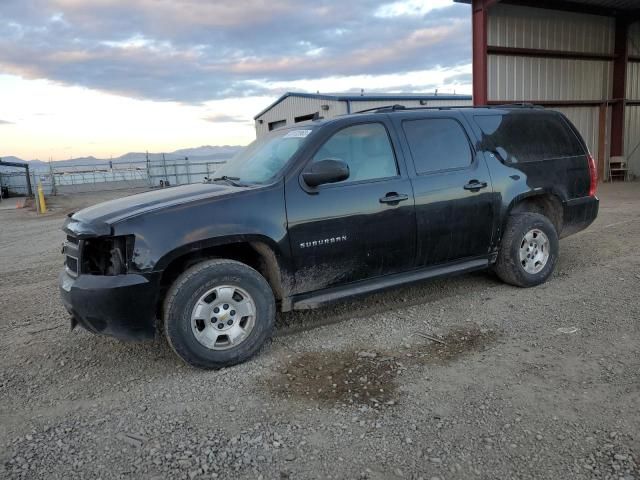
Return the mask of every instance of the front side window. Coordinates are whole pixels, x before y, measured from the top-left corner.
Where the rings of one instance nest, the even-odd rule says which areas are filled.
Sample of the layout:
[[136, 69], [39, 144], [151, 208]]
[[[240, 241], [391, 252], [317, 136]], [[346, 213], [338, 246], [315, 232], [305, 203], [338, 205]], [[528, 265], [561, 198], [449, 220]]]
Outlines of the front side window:
[[417, 174], [425, 174], [438, 171], [468, 167], [472, 162], [471, 151], [467, 137], [460, 124], [455, 120], [448, 118], [425, 119], [404, 121], [402, 125], [410, 148]]
[[398, 172], [395, 156], [385, 127], [379, 123], [370, 123], [351, 126], [343, 129], [333, 135], [314, 155], [313, 161], [318, 161], [326, 159], [338, 159], [347, 163], [350, 171], [349, 178], [341, 183], [379, 179], [397, 176]]

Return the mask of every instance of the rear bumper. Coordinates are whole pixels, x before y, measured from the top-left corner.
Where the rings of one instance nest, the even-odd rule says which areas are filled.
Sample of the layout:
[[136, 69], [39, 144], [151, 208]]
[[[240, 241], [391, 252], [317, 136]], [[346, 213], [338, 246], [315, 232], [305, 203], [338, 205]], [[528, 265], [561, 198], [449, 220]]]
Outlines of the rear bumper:
[[599, 209], [599, 199], [596, 197], [584, 197], [567, 201], [564, 206], [563, 225], [561, 236], [562, 238], [582, 230], [588, 227], [597, 217]]
[[81, 275], [76, 278], [69, 275], [65, 270], [59, 274], [59, 288], [63, 304], [72, 317], [72, 325], [76, 322], [92, 333], [107, 335], [127, 340], [141, 340], [154, 338], [156, 330], [156, 302], [158, 293], [159, 275], [155, 274], [145, 275], [131, 274], [112, 276]]

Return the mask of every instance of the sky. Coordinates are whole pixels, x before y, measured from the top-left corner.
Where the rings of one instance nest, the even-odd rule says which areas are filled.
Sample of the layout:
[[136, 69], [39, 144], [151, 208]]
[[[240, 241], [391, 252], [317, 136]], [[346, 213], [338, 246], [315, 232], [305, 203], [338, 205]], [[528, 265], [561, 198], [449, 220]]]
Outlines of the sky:
[[137, 151], [161, 152], [203, 145], [245, 145], [255, 138], [253, 117], [286, 91], [329, 92], [424, 92], [471, 93], [471, 46], [470, 7], [450, 0], [410, 0], [398, 1], [348, 0], [0, 0], [0, 156], [14, 155], [24, 159], [59, 160], [93, 155], [102, 158]]

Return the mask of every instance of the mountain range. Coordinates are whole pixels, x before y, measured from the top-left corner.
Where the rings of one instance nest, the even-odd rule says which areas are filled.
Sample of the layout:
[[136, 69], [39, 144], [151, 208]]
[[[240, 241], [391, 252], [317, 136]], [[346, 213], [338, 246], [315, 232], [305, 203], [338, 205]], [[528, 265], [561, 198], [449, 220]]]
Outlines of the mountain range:
[[[186, 158], [202, 161], [211, 160], [224, 160], [230, 158], [242, 148], [242, 146], [234, 145], [214, 146], [207, 145], [198, 147], [181, 149], [168, 153], [148, 153], [149, 159], [153, 161], [157, 160], [161, 160], [164, 154], [167, 160], [181, 159]], [[112, 161], [114, 163], [126, 163], [134, 161], [141, 161], [146, 159], [147, 152], [130, 152], [118, 157], [103, 159], [92, 156], [75, 158], [67, 160], [55, 161], [55, 166], [70, 166]], [[13, 156], [0, 156], [0, 160], [8, 162], [24, 163], [28, 163], [31, 169], [39, 169], [48, 166], [48, 162], [44, 162], [40, 160], [26, 160]]]

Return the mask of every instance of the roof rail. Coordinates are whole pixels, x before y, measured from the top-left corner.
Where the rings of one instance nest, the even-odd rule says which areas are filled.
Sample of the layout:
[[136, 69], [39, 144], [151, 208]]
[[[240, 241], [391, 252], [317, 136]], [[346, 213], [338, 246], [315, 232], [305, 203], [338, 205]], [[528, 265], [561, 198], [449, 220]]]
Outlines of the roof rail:
[[544, 108], [544, 107], [540, 105], [536, 105], [532, 103], [524, 102], [515, 102], [517, 103], [496, 104], [489, 106], [484, 107], [487, 108], [523, 108], [540, 109]]
[[353, 113], [362, 113], [373, 112], [377, 113], [384, 112], [400, 110], [404, 110], [408, 108], [403, 105], [397, 104], [393, 104], [395, 105], [388, 105], [376, 107], [371, 108], [362, 110]]
[[397, 111], [409, 111], [432, 110], [470, 109], [479, 109], [483, 108], [490, 109], [508, 109], [513, 108], [536, 109], [542, 109], [545, 107], [529, 103], [511, 103], [507, 104], [483, 105], [474, 106], [470, 105], [448, 106], [433, 106], [407, 107], [399, 104], [376, 107], [355, 112], [353, 114], [370, 113], [385, 113]]

